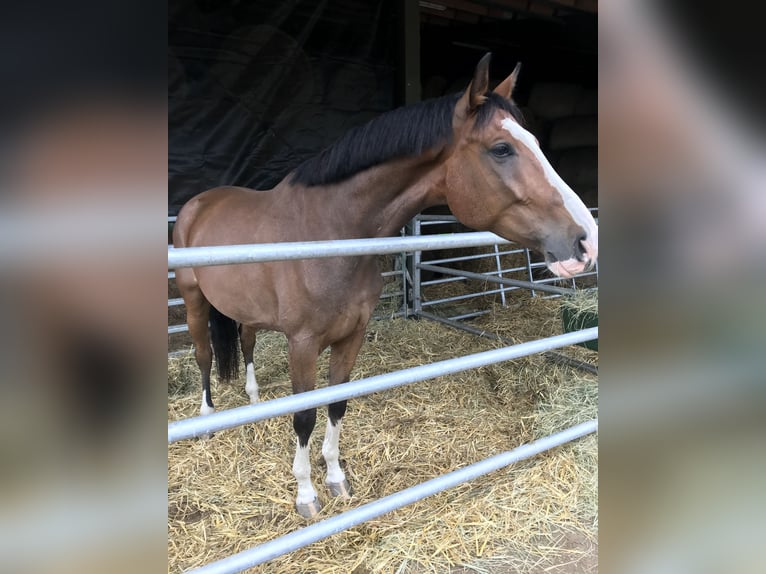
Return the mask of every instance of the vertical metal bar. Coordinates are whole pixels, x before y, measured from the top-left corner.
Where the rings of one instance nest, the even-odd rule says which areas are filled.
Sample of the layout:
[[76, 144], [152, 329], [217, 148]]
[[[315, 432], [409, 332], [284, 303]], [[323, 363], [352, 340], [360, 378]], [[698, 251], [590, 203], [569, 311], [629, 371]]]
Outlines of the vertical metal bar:
[[[406, 253], [402, 252], [399, 256], [399, 260], [401, 275], [402, 304], [399, 311], [406, 319], [408, 315], [407, 278], [407, 262]], [[404, 237], [406, 234], [406, 228], [402, 228], [400, 231], [400, 236]]]
[[[412, 259], [412, 278], [413, 282], [412, 303], [412, 310], [414, 315], [417, 315], [422, 310], [421, 287], [421, 272], [420, 267], [422, 255], [422, 251], [414, 251]], [[416, 216], [413, 220], [413, 233], [415, 237], [420, 236], [421, 232], [421, 220]]]
[[[499, 277], [503, 279], [503, 271], [499, 254], [499, 249], [497, 244], [494, 245], [495, 258]], [[501, 297], [501, 302], [503, 307], [507, 306], [506, 305], [506, 297], [505, 293], [506, 287], [501, 285], [500, 291]]]
[[[534, 283], [533, 273], [531, 265], [531, 261], [529, 249], [525, 249], [526, 263], [528, 275], [530, 283]], [[534, 289], [531, 290], [532, 297], [536, 297], [536, 293]]]

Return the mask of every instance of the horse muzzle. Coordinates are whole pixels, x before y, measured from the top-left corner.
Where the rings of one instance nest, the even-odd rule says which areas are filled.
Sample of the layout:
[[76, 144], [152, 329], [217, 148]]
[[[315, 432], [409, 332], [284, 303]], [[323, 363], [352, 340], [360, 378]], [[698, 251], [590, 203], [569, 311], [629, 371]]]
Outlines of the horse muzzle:
[[555, 252], [549, 251], [545, 251], [545, 255], [546, 265], [551, 272], [560, 277], [565, 278], [569, 278], [594, 268], [598, 255], [597, 233], [592, 236], [588, 236], [580, 237], [576, 240], [575, 245], [570, 257], [565, 258], [561, 257], [557, 257]]

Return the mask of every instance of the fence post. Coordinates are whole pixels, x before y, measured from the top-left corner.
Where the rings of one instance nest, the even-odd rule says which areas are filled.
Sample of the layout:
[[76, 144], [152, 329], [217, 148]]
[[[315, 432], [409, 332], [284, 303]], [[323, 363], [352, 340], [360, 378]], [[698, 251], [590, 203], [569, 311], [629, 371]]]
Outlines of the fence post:
[[[422, 251], [414, 251], [412, 258], [412, 310], [414, 315], [416, 316], [422, 311], [421, 290], [421, 271], [420, 267], [422, 255]], [[419, 216], [416, 216], [413, 220], [413, 236], [421, 236], [421, 222]]]

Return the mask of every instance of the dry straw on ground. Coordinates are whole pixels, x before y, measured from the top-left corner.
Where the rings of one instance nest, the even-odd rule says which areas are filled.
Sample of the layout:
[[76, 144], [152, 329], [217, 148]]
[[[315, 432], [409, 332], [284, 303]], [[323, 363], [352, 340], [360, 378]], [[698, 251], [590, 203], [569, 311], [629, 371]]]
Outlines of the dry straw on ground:
[[[502, 574], [513, 572], [595, 572], [597, 516], [597, 445], [592, 435], [378, 518], [254, 569], [251, 572], [308, 573], [361, 573], [482, 572]], [[328, 499], [322, 488], [325, 468], [320, 450], [326, 410], [321, 409], [312, 443], [313, 478], [324, 506], [319, 518], [330, 516], [596, 416], [597, 384], [595, 378], [535, 356], [429, 381], [351, 401], [341, 437], [341, 459], [355, 493], [351, 502]], [[293, 511], [294, 483], [291, 470], [294, 441], [290, 416], [217, 433], [210, 440], [190, 440], [170, 445], [168, 452], [168, 571], [175, 573], [216, 560], [305, 526], [306, 522]], [[498, 343], [423, 320], [373, 321], [353, 375], [355, 379], [497, 347]], [[479, 326], [520, 342], [561, 332], [557, 301], [538, 298], [497, 310]], [[290, 393], [284, 337], [265, 332], [257, 342], [256, 372], [264, 400]], [[192, 357], [173, 359], [169, 367], [169, 421], [197, 414], [199, 402], [198, 373]], [[246, 404], [243, 381], [230, 385], [215, 385], [213, 391], [219, 410]], [[581, 348], [568, 348], [566, 353], [594, 363], [598, 354]], [[320, 362], [320, 382], [326, 379], [327, 353]]]
[[562, 305], [574, 312], [575, 316], [586, 314], [598, 314], [598, 291], [589, 289], [577, 291], [574, 295], [566, 297], [562, 301]]

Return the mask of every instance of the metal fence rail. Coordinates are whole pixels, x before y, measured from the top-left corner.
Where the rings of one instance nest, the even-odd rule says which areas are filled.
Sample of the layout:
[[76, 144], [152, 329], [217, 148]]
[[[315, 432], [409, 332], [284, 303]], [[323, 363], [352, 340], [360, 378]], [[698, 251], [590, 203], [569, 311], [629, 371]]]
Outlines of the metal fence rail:
[[520, 344], [410, 368], [394, 372], [272, 400], [169, 423], [168, 428], [168, 443], [267, 419], [328, 404], [342, 400], [355, 398], [444, 375], [480, 367], [598, 338], [598, 326], [588, 329], [541, 339]]
[[[303, 242], [294, 242], [207, 247], [175, 248], [168, 246], [168, 269], [181, 267], [246, 263], [326, 257], [367, 255], [372, 254], [401, 254], [412, 250], [425, 251], [452, 248], [487, 246], [510, 243], [494, 234], [487, 232], [472, 232], [414, 237], [410, 236], [402, 237]], [[407, 304], [406, 265], [402, 264], [400, 270], [383, 272], [384, 277], [401, 275], [402, 289], [383, 296], [389, 298], [400, 295]], [[185, 324], [168, 326], [168, 335], [187, 332], [188, 328]], [[181, 298], [168, 299], [168, 307], [184, 305]], [[168, 280], [175, 278], [175, 271], [169, 271]], [[406, 311], [397, 313], [397, 315], [404, 315]]]
[[424, 251], [450, 248], [488, 246], [510, 242], [490, 232], [471, 232], [466, 233], [411, 237], [351, 239], [341, 240], [217, 246], [208, 247], [168, 248], [168, 268], [173, 269], [182, 267], [207, 266], [315, 258], [398, 253], [412, 251]]
[[[598, 338], [598, 327], [410, 368], [269, 401], [168, 423], [168, 443], [344, 400], [363, 396], [432, 378], [592, 340]], [[598, 430], [597, 421], [593, 420], [504, 453], [499, 454], [311, 525], [276, 539], [194, 570], [198, 573], [235, 573], [290, 552], [388, 512]], [[421, 251], [463, 247], [489, 246], [510, 243], [488, 231], [439, 235], [372, 239], [168, 249], [168, 268], [248, 263], [295, 259], [413, 252], [414, 268], [419, 276]], [[499, 277], [480, 276], [485, 280], [507, 287], [539, 289], [558, 294], [569, 290], [501, 277], [503, 270], [498, 269]], [[412, 289], [419, 296], [419, 278], [412, 281]], [[168, 331], [181, 332], [185, 326], [170, 326]], [[443, 271], [440, 267], [424, 264], [422, 268]], [[413, 311], [421, 311], [418, 299]], [[463, 273], [465, 279], [476, 279], [468, 274]], [[176, 300], [169, 300], [169, 306], [177, 304]], [[406, 269], [403, 265], [402, 276], [406, 278]], [[172, 278], [174, 274], [171, 270], [167, 277]]]
[[564, 288], [539, 284], [532, 282], [499, 277], [488, 274], [482, 274], [448, 268], [443, 266], [437, 266], [424, 263], [420, 263], [420, 270], [427, 270], [452, 275], [509, 286], [525, 287], [536, 290], [549, 292], [560, 295], [573, 294], [574, 290], [570, 288]]
[[[511, 248], [500, 250], [496, 244], [491, 250], [468, 255], [452, 255], [429, 259], [417, 252], [413, 258], [413, 281], [412, 314], [419, 315], [422, 308], [438, 306], [445, 317], [455, 320], [472, 318], [488, 313], [480, 308], [455, 307], [455, 303], [472, 299], [485, 301], [486, 296], [499, 295], [500, 302], [504, 307], [507, 303], [507, 294], [519, 288], [530, 290], [533, 297], [541, 294], [544, 298], [558, 297], [582, 286], [589, 277], [597, 278], [598, 266], [566, 280], [548, 273], [541, 277], [535, 277], [535, 271], [543, 270], [548, 266], [542, 261], [534, 261], [529, 250], [511, 244]], [[516, 280], [515, 285], [501, 283], [491, 290], [474, 281], [473, 286], [465, 287], [469, 294], [447, 297], [438, 295], [433, 299], [434, 291], [428, 287], [455, 281], [467, 283], [479, 278], [475, 272], [473, 276], [458, 263], [473, 260], [486, 260], [494, 258], [496, 271], [481, 271], [481, 280], [494, 276]], [[454, 225], [458, 228], [464, 228], [454, 216], [448, 215], [416, 215], [411, 224], [412, 234], [420, 237], [429, 226]], [[436, 273], [437, 279], [422, 280], [422, 271]], [[523, 262], [503, 259], [515, 255], [520, 256]], [[589, 208], [597, 220], [598, 208]], [[555, 283], [554, 289], [546, 289], [545, 285]], [[535, 288], [539, 285], [544, 285], [539, 289]], [[439, 271], [432, 266], [439, 266]]]
[[591, 420], [554, 434], [437, 477], [290, 533], [270, 541], [220, 560], [190, 571], [196, 574], [232, 574], [263, 563], [282, 555], [288, 553], [382, 515], [435, 494], [584, 436], [597, 431], [599, 421]]

